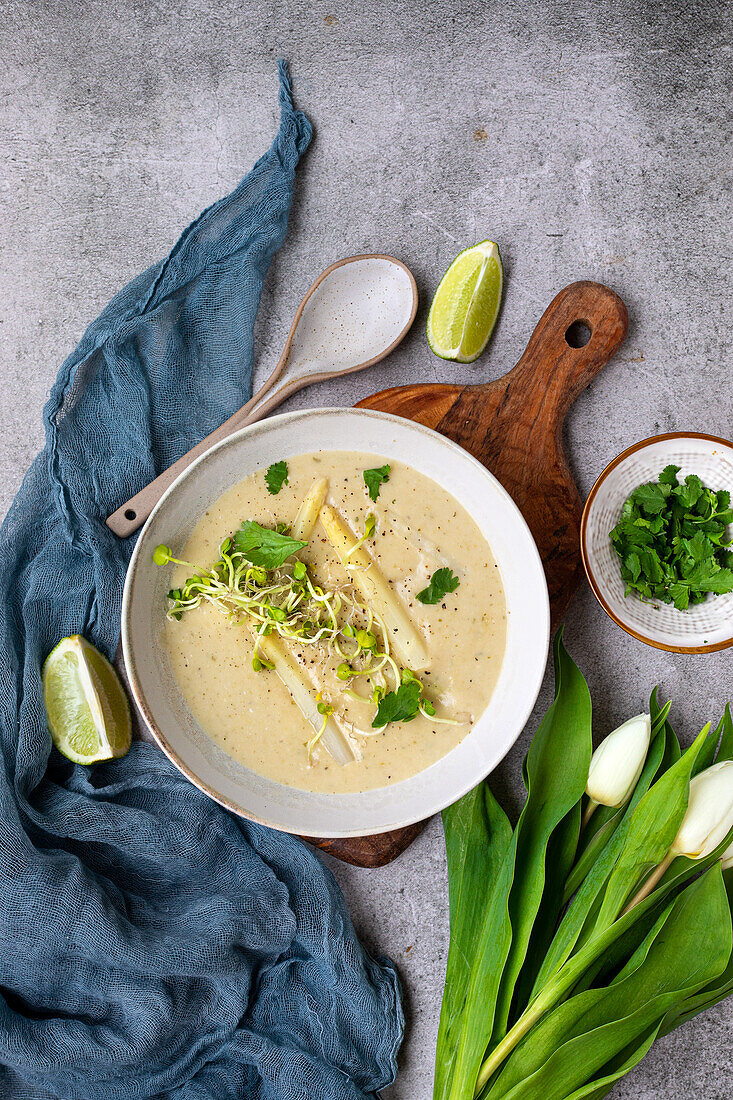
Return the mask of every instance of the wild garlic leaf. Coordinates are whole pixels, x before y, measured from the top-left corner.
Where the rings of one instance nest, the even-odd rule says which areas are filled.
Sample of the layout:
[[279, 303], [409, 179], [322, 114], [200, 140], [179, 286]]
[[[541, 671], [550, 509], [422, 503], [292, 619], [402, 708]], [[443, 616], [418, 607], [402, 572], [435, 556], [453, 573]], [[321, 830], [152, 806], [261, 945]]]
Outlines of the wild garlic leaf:
[[[484, 1035], [491, 1032], [492, 1020], [490, 1010], [511, 939], [511, 930], [503, 901], [510, 884], [513, 864], [506, 856], [512, 846], [512, 826], [486, 781], [442, 812], [449, 879], [450, 941], [436, 1052], [434, 1100], [448, 1100], [459, 1094], [469, 1095], [470, 1066], [479, 1060], [485, 1049]], [[469, 1022], [464, 1014], [471, 980], [479, 989], [488, 1010]], [[458, 1091], [458, 1081], [465, 1083], [462, 1092]]]
[[600, 983], [596, 988], [579, 991], [559, 1003], [532, 1029], [531, 1036], [511, 1053], [486, 1094], [488, 1100], [510, 1096], [515, 1100], [534, 1100], [539, 1096], [569, 1097], [630, 1042], [645, 1035], [650, 1025], [724, 972], [732, 947], [729, 905], [719, 865], [690, 885], [659, 915], [628, 962], [610, 984]]
[[423, 604], [436, 604], [442, 601], [446, 595], [456, 590], [460, 583], [459, 578], [453, 574], [450, 568], [444, 567], [434, 572], [427, 587], [419, 592], [416, 597]]
[[[567, 652], [558, 633], [555, 640], [555, 697], [533, 739], [525, 761], [525, 772], [528, 795], [516, 829], [516, 873], [507, 905], [513, 931], [513, 940], [502, 978], [496, 1008], [495, 1033], [506, 1027], [510, 1014], [517, 979], [526, 962], [530, 940], [547, 884], [553, 903], [542, 910], [543, 921], [554, 926], [560, 914], [562, 887], [570, 867], [553, 866], [546, 858], [551, 835], [555, 844], [559, 835], [567, 831], [577, 839], [580, 823], [577, 807], [586, 785], [592, 752], [590, 692], [581, 673]], [[529, 959], [529, 974], [540, 967], [541, 956]], [[559, 883], [559, 896], [554, 888]]]
[[[609, 828], [602, 824], [598, 841], [593, 837], [566, 881], [563, 902], [571, 901], [562, 918], [536, 978], [533, 995], [554, 976], [572, 953], [577, 950], [577, 944], [591, 913], [597, 911], [609, 876], [624, 846], [632, 815], [638, 804], [653, 783], [663, 772], [667, 738], [666, 719], [662, 723], [653, 739], [642, 773], [629, 803], [617, 810], [611, 808], [611, 817], [607, 821]], [[610, 808], [600, 807], [593, 817], [592, 822]], [[652, 716], [661, 714], [653, 697]]]
[[414, 679], [401, 684], [397, 690], [388, 693], [380, 700], [375, 718], [372, 723], [372, 727], [376, 729], [381, 728], [391, 722], [409, 722], [418, 715], [418, 706], [422, 688], [420, 682]]
[[363, 471], [363, 478], [367, 488], [369, 497], [373, 502], [377, 501], [382, 483], [388, 481], [391, 469], [390, 465], [386, 464], [380, 467], [367, 469]]
[[233, 549], [254, 565], [271, 570], [279, 567], [293, 554], [306, 547], [308, 542], [299, 540], [265, 527], [254, 521], [246, 520], [233, 537]]
[[271, 495], [277, 495], [285, 484], [289, 484], [288, 479], [288, 468], [286, 460], [280, 460], [270, 465], [265, 474], [265, 479], [268, 491]]

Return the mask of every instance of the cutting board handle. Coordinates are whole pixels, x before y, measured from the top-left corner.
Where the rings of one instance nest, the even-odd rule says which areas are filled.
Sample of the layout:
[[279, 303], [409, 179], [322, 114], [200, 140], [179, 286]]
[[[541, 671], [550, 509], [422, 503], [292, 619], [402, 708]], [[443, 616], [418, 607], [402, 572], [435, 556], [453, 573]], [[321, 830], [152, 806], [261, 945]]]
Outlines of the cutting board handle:
[[560, 432], [566, 414], [572, 404], [600, 370], [613, 356], [625, 337], [628, 327], [628, 314], [623, 301], [609, 287], [590, 281], [578, 281], [558, 293], [542, 315], [519, 362], [506, 377], [508, 388], [507, 397], [511, 404], [513, 391], [516, 400], [521, 400], [523, 419], [534, 418], [541, 410], [543, 423], [556, 425]]

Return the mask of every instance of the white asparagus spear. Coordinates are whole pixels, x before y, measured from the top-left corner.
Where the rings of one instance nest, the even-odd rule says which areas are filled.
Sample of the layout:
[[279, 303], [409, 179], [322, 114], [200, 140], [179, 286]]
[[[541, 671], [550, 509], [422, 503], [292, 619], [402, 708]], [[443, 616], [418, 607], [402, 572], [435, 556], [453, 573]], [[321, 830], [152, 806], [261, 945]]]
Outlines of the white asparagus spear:
[[425, 642], [410, 618], [401, 601], [364, 547], [353, 549], [358, 541], [337, 511], [329, 505], [324, 505], [320, 511], [320, 520], [330, 542], [354, 583], [366, 601], [381, 618], [388, 632], [390, 644], [403, 664], [411, 670], [415, 671], [425, 668], [428, 662]]
[[320, 511], [325, 501], [329, 487], [329, 482], [325, 477], [315, 481], [306, 495], [299, 508], [291, 528], [292, 537], [301, 541], [306, 541], [310, 538], [317, 523]]
[[[323, 717], [317, 710], [317, 699], [312, 687], [285, 642], [277, 635], [260, 636], [257, 646], [257, 652], [274, 666], [275, 672], [308, 722], [317, 733], [323, 724]], [[331, 716], [326, 719], [324, 731], [319, 741], [338, 764], [342, 765], [350, 763], [356, 759], [354, 751], [345, 735]]]
[[[258, 653], [275, 666], [274, 670], [309, 723], [317, 733], [323, 724], [323, 716], [318, 712], [316, 695], [285, 641], [276, 635], [260, 636], [257, 646]], [[291, 536], [299, 540], [308, 540], [312, 534], [318, 520], [318, 516], [328, 491], [328, 482], [324, 477], [314, 482], [301, 504], [291, 528]], [[336, 762], [342, 765], [354, 761], [355, 754], [350, 743], [333, 718], [329, 715], [320, 741]]]

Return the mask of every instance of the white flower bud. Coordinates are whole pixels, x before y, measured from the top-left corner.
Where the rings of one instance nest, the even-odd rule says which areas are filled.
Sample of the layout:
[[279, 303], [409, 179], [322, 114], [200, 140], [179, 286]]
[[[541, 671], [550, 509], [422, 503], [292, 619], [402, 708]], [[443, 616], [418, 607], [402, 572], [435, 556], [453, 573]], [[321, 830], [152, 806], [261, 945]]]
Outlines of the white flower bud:
[[[671, 849], [672, 853], [696, 860], [705, 858], [713, 852], [733, 828], [733, 760], [726, 760], [714, 765], [702, 772], [691, 780], [687, 810]], [[729, 856], [730, 848], [724, 855]]]
[[593, 802], [612, 807], [621, 807], [630, 797], [643, 769], [651, 737], [651, 719], [649, 714], [641, 714], [630, 719], [608, 735], [595, 751], [591, 761], [586, 792]]

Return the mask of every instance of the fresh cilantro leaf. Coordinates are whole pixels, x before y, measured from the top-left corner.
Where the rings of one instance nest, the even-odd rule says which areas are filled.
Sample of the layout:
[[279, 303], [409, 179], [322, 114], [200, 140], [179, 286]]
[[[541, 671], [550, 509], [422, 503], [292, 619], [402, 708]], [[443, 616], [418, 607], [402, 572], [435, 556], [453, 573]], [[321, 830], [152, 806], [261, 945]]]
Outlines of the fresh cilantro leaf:
[[685, 539], [681, 540], [685, 550], [693, 563], [700, 563], [712, 557], [714, 550], [713, 545], [703, 532], [698, 531], [692, 539]]
[[689, 605], [689, 598], [690, 590], [688, 585], [678, 582], [671, 586], [669, 592], [675, 607], [678, 610], [686, 610]]
[[446, 595], [456, 590], [460, 582], [458, 577], [453, 574], [450, 568], [444, 567], [434, 572], [427, 587], [418, 593], [416, 598], [423, 604], [435, 604], [441, 602]]
[[624, 563], [632, 580], [637, 581], [641, 573], [641, 563], [638, 553], [632, 552], [625, 559]]
[[288, 467], [286, 461], [280, 460], [270, 465], [265, 474], [265, 479], [269, 493], [275, 495], [279, 493], [284, 484], [289, 484], [288, 479]]
[[669, 494], [669, 487], [654, 483], [648, 483], [639, 486], [632, 494], [631, 498], [634, 504], [649, 514], [656, 514], [662, 512], [665, 507], [667, 497]]
[[690, 509], [696, 504], [705, 490], [701, 479], [695, 475], [688, 475], [685, 479], [684, 485], [679, 485], [673, 492], [684, 508]]
[[659, 482], [665, 484], [675, 487], [678, 485], [678, 480], [676, 475], [680, 472], [680, 467], [676, 465], [671, 464], [666, 466], [659, 476]]
[[363, 476], [368, 492], [369, 497], [373, 502], [377, 501], [382, 483], [388, 481], [391, 467], [386, 464], [380, 467], [363, 470]]
[[409, 722], [418, 715], [418, 706], [422, 689], [420, 682], [414, 679], [401, 684], [398, 689], [383, 696], [379, 702], [377, 713], [372, 723], [372, 727], [376, 729], [381, 728], [392, 722]]
[[733, 571], [729, 568], [723, 568], [718, 571], [699, 583], [698, 587], [701, 592], [711, 592], [717, 594], [724, 594], [733, 591]]
[[282, 565], [288, 557], [307, 546], [307, 542], [298, 540], [262, 526], [254, 521], [246, 520], [233, 537], [233, 548], [252, 564], [267, 569], [274, 569]]
[[626, 596], [633, 592], [643, 599], [671, 603], [680, 611], [703, 602], [711, 592], [717, 594], [733, 591], [733, 555], [728, 525], [733, 521], [729, 490], [710, 491], [696, 474], [688, 475], [681, 485], [678, 479], [679, 467], [670, 464], [660, 473], [658, 482], [649, 482], [636, 488], [623, 504], [619, 520], [610, 535], [612, 544], [620, 559], [621, 574], [626, 586]]

